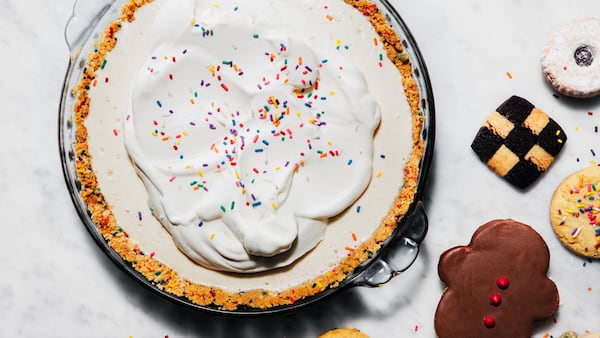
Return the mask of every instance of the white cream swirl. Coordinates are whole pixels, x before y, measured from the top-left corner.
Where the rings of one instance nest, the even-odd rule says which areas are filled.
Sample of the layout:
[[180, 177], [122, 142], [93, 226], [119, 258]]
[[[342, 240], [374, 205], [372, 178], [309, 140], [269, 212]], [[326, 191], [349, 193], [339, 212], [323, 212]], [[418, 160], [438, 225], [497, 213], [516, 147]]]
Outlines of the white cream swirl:
[[172, 236], [179, 249], [195, 262], [211, 269], [235, 272], [258, 272], [289, 265], [316, 246], [323, 237], [328, 221], [348, 208], [366, 189], [372, 176], [373, 138], [380, 121], [379, 107], [369, 92], [363, 76], [348, 58], [345, 46], [322, 25], [315, 24], [310, 1], [258, 1], [246, 0], [217, 5], [203, 0], [170, 0], [163, 3], [150, 32], [146, 64], [139, 70], [131, 91], [129, 111], [125, 111], [123, 126], [126, 149], [149, 193], [151, 209]]

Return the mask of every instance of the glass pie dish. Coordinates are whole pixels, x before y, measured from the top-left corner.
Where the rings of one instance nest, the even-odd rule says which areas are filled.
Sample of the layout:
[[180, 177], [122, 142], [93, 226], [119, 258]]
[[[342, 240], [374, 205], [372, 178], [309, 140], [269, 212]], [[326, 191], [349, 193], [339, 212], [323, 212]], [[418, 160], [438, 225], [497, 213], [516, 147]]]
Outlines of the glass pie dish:
[[386, 283], [409, 268], [418, 256], [419, 248], [427, 233], [428, 223], [422, 199], [433, 154], [435, 128], [433, 95], [426, 67], [415, 40], [401, 18], [387, 0], [374, 2], [382, 12], [388, 22], [398, 35], [412, 65], [412, 74], [420, 96], [419, 109], [423, 117], [423, 126], [420, 135], [424, 148], [419, 163], [417, 182], [414, 197], [404, 216], [400, 218], [393, 232], [383, 243], [380, 249], [367, 260], [359, 265], [340, 283], [316, 294], [301, 299], [289, 304], [267, 308], [240, 307], [230, 311], [216, 306], [195, 304], [188, 299], [166, 291], [150, 280], [137, 270], [118, 253], [107, 241], [94, 222], [86, 204], [80, 194], [81, 186], [76, 169], [77, 156], [73, 145], [75, 140], [74, 108], [76, 99], [73, 93], [87, 64], [88, 51], [92, 50], [103, 29], [119, 17], [123, 1], [77, 1], [74, 6], [73, 13], [65, 28], [65, 38], [71, 54], [63, 88], [59, 113], [59, 143], [65, 181], [75, 207], [84, 225], [101, 249], [127, 274], [142, 285], [150, 289], [157, 294], [183, 306], [213, 313], [243, 315], [257, 315], [282, 312], [301, 308], [343, 289], [356, 286], [377, 287]]

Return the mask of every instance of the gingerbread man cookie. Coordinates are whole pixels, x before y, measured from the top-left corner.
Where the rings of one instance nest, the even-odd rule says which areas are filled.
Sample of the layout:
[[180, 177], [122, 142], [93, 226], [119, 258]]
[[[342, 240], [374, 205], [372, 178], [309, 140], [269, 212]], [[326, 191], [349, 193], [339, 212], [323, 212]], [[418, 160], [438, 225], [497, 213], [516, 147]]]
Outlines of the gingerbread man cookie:
[[549, 265], [550, 254], [547, 245], [539, 234], [529, 226], [512, 220], [494, 220], [483, 225], [473, 234], [470, 244], [449, 249], [441, 255], [438, 267], [439, 276], [447, 286], [438, 305], [435, 315], [435, 331], [440, 338], [470, 338], [503, 337], [520, 338], [531, 337], [533, 321], [551, 317], [558, 309], [559, 297], [557, 287], [546, 275]]

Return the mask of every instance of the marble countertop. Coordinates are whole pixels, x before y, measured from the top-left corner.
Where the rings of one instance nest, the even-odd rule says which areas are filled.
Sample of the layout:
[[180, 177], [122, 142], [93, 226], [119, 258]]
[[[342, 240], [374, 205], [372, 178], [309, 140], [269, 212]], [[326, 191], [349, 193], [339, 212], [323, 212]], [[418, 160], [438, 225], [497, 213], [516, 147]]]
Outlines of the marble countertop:
[[[444, 287], [437, 276], [437, 264], [440, 254], [450, 247], [467, 244], [474, 230], [491, 219], [510, 218], [532, 225], [543, 237], [551, 250], [551, 265], [548, 274], [558, 286], [561, 298], [560, 309], [556, 316], [535, 326], [534, 337], [557, 337], [566, 330], [600, 332], [597, 312], [600, 307], [600, 262], [585, 260], [570, 253], [558, 242], [549, 224], [549, 205], [552, 193], [563, 178], [577, 170], [600, 162], [600, 135], [593, 127], [600, 125], [600, 99], [576, 100], [555, 96], [540, 72], [540, 56], [543, 45], [553, 28], [566, 20], [600, 13], [600, 2], [596, 0], [551, 1], [479, 0], [392, 0], [418, 41], [429, 70], [435, 95], [437, 128], [433, 166], [424, 201], [429, 215], [430, 229], [417, 262], [410, 270], [383, 287], [374, 289], [358, 288], [349, 289], [301, 312], [266, 318], [222, 318], [183, 309], [160, 298], [140, 286], [115, 266], [93, 241], [78, 217], [69, 197], [62, 175], [57, 142], [57, 114], [62, 83], [69, 56], [62, 32], [73, 5], [73, 0], [39, 1], [2, 0], [0, 14], [0, 73], [1, 113], [0, 154], [3, 173], [0, 177], [0, 212], [3, 232], [0, 236], [0, 337], [314, 337], [334, 327], [356, 327], [373, 337], [434, 337], [433, 316]], [[550, 170], [527, 191], [516, 190], [487, 169], [470, 149], [471, 141], [488, 114], [512, 94], [527, 98], [561, 124], [570, 139]]]

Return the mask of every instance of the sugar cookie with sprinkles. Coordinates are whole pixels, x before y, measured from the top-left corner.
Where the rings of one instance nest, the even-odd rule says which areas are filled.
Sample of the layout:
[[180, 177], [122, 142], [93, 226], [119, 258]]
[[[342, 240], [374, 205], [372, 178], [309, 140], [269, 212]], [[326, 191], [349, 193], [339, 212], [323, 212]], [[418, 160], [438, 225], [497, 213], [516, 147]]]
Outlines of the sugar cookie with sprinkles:
[[488, 117], [472, 142], [471, 147], [479, 158], [483, 162], [497, 174], [511, 184], [522, 189], [526, 188], [536, 180], [550, 167], [566, 142], [567, 136], [561, 127], [544, 112], [525, 99], [517, 96], [512, 96], [502, 104]]
[[541, 59], [542, 69], [547, 80], [560, 94], [576, 98], [588, 98], [600, 94], [600, 18], [577, 18], [562, 24], [555, 29], [546, 43]]
[[334, 329], [327, 332], [318, 337], [320, 338], [369, 338], [369, 336], [365, 333], [356, 328], [337, 328], [339, 329]]
[[559, 338], [600, 338], [600, 333], [595, 333], [584, 335], [579, 335], [577, 332], [573, 331], [569, 331], [564, 333], [559, 336]]
[[550, 207], [550, 220], [555, 233], [563, 245], [573, 252], [581, 256], [596, 259], [600, 258], [600, 220], [599, 216], [600, 208], [600, 167], [592, 166], [574, 173], [563, 180], [554, 192]]

